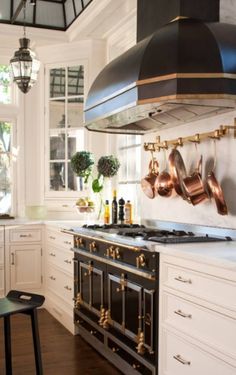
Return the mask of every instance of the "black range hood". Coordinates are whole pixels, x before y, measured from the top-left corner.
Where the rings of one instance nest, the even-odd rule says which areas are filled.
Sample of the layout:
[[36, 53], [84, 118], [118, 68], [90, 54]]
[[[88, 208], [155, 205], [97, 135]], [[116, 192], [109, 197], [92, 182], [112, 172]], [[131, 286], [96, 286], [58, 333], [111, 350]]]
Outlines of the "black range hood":
[[85, 107], [85, 125], [88, 130], [111, 133], [143, 134], [158, 130], [163, 127], [171, 127], [209, 117], [236, 109], [236, 26], [219, 22], [219, 0], [149, 0], [138, 0], [138, 43], [133, 47], [107, 65], [96, 78], [90, 89]]

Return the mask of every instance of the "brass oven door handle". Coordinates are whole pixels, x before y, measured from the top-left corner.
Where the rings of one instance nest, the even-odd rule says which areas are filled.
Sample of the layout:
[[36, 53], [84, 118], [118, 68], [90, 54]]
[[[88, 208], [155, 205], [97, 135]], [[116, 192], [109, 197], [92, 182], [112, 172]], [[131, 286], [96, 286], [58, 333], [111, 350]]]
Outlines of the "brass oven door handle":
[[185, 283], [192, 284], [192, 280], [190, 279], [183, 278], [182, 276], [178, 276], [174, 278], [175, 280], [180, 282]]
[[173, 358], [179, 362], [184, 365], [189, 365], [192, 363], [190, 361], [186, 360], [185, 359], [180, 356], [182, 355], [174, 355]]
[[192, 315], [191, 314], [187, 314], [183, 312], [180, 310], [175, 310], [174, 313], [184, 318], [188, 318], [191, 319], [192, 317]]

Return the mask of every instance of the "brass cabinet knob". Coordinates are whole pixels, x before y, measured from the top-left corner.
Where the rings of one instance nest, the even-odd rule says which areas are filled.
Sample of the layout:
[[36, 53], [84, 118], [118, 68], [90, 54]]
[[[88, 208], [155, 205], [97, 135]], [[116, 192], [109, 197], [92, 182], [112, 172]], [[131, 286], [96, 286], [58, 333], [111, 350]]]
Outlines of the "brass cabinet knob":
[[89, 248], [90, 252], [96, 252], [97, 250], [97, 246], [95, 241], [94, 241], [89, 244]]
[[136, 264], [137, 268], [145, 267], [146, 265], [146, 259], [144, 255], [145, 254], [140, 254], [140, 255], [136, 257]]

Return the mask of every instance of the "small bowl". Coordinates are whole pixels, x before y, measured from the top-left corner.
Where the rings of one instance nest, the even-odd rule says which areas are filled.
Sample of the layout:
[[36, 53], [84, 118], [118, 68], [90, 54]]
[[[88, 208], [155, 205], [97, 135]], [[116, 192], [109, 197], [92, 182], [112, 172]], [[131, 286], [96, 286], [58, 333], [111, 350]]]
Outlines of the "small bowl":
[[93, 206], [76, 206], [77, 211], [80, 213], [91, 213], [95, 211], [95, 207]]

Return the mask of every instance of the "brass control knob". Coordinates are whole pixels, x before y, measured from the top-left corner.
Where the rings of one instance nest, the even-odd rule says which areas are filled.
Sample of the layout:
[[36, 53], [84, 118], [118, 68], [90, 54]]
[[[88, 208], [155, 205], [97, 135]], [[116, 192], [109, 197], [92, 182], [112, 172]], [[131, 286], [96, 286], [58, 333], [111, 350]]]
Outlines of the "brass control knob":
[[141, 254], [137, 257], [136, 258], [136, 264], [137, 268], [145, 267], [146, 263], [146, 259], [144, 255], [145, 254]]
[[89, 248], [90, 252], [96, 252], [97, 250], [97, 246], [95, 241], [94, 241], [89, 244]]
[[119, 247], [116, 247], [113, 251], [112, 256], [114, 260], [119, 259], [121, 258], [120, 251]]
[[113, 257], [113, 253], [115, 249], [114, 250], [114, 246], [110, 246], [110, 247], [106, 249], [106, 256], [109, 257]]
[[77, 244], [78, 248], [79, 247], [84, 245], [83, 240], [82, 238], [78, 237], [77, 238], [76, 240]]

